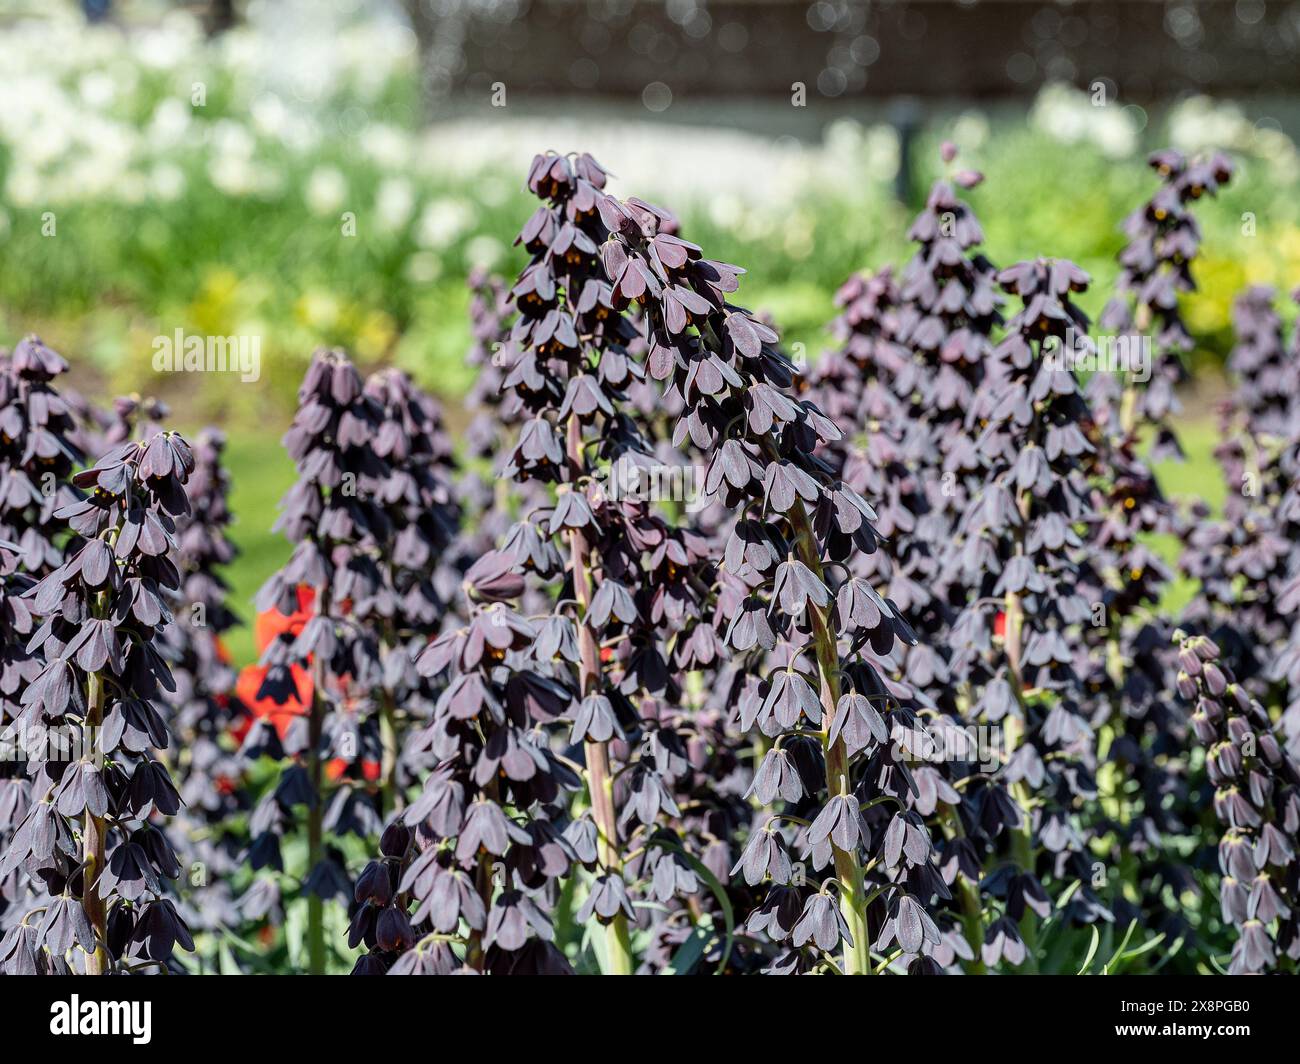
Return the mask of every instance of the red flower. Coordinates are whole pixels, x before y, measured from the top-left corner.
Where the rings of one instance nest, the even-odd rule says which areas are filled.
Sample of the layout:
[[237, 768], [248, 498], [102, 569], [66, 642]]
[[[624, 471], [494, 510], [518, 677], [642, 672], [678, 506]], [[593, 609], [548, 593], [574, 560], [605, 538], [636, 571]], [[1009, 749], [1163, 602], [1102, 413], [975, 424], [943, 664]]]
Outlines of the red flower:
[[[294, 663], [290, 668], [298, 697], [292, 697], [283, 704], [279, 704], [269, 698], [258, 698], [257, 694], [267, 672], [267, 666], [251, 665], [241, 670], [235, 689], [237, 695], [248, 709], [252, 717], [258, 719], [270, 719], [283, 740], [293, 719], [305, 713], [313, 694], [313, 685], [309, 672]], [[247, 723], [236, 729], [236, 739], [242, 739], [240, 732], [247, 732]]]
[[[350, 764], [344, 759], [335, 757], [325, 764], [326, 777], [332, 782], [336, 782], [348, 775], [347, 771]], [[368, 782], [374, 783], [379, 780], [381, 769], [380, 763], [372, 760], [365, 760], [361, 764], [363, 778]]]
[[257, 616], [255, 623], [255, 638], [259, 651], [264, 651], [271, 642], [279, 635], [286, 632], [296, 636], [313, 614], [314, 591], [311, 587], [301, 586], [297, 590], [298, 610], [291, 615], [287, 616], [274, 609], [264, 611]]

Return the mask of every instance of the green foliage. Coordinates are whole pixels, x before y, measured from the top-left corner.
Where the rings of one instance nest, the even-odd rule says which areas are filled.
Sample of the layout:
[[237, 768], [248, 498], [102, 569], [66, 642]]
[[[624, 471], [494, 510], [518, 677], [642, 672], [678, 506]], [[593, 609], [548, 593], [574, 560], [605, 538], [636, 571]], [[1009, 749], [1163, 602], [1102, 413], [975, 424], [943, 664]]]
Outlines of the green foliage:
[[[397, 363], [448, 397], [468, 389], [465, 273], [472, 264], [510, 272], [510, 248], [528, 201], [514, 174], [548, 132], [526, 119], [494, 117], [488, 137], [474, 120], [423, 127], [415, 60], [401, 34], [365, 20], [312, 43], [313, 64], [280, 52], [282, 42], [252, 26], [209, 44], [187, 15], [166, 21], [149, 47], [115, 30], [69, 24], [0, 27], [0, 44], [15, 65], [13, 89], [42, 103], [32, 114], [12, 110], [0, 122], [0, 248], [11, 268], [0, 272], [0, 329], [9, 337], [34, 328], [113, 388], [171, 395], [178, 383], [158, 380], [150, 361], [153, 338], [173, 331], [261, 337], [265, 381], [257, 402], [287, 407], [308, 355], [319, 344], [346, 346], [362, 364]], [[1228, 295], [1248, 282], [1282, 283], [1300, 274], [1300, 207], [1292, 193], [1296, 148], [1280, 134], [1263, 135], [1231, 108], [1194, 101], [1157, 120], [1138, 122], [1122, 107], [1093, 108], [1082, 95], [1056, 86], [1045, 91], [1028, 122], [969, 114], [936, 122], [912, 147], [910, 203], [893, 199], [899, 147], [893, 129], [841, 120], [795, 147], [781, 139], [643, 124], [610, 161], [621, 185], [652, 193], [681, 217], [683, 234], [730, 262], [764, 261], [764, 275], [746, 288], [753, 307], [779, 320], [786, 340], [813, 357], [824, 347], [834, 291], [851, 271], [905, 260], [906, 225], [939, 166], [937, 143], [950, 136], [989, 178], [970, 198], [987, 228], [987, 252], [1000, 264], [1044, 253], [1077, 261], [1095, 275], [1084, 309], [1096, 314], [1114, 275], [1122, 217], [1154, 187], [1137, 157], [1152, 147], [1211, 128], [1242, 166], [1229, 191], [1199, 211], [1207, 238], [1200, 272], [1205, 294], [1190, 301], [1189, 321], [1206, 346], [1199, 359], [1221, 359], [1227, 351]], [[660, 165], [686, 135], [708, 151], [708, 170], [683, 176]], [[244, 389], [213, 388], [192, 399], [205, 415], [227, 417], [250, 401]], [[585, 143], [626, 129], [623, 122], [580, 115]], [[31, 34], [45, 33], [38, 56]]]

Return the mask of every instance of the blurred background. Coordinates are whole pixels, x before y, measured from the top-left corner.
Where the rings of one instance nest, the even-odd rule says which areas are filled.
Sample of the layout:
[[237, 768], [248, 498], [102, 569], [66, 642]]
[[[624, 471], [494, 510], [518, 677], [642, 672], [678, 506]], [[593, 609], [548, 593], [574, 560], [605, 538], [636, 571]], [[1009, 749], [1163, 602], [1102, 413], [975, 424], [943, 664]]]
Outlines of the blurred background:
[[[1143, 157], [1155, 147], [1229, 151], [1240, 169], [1230, 189], [1198, 209], [1206, 239], [1187, 318], [1199, 341], [1188, 417], [1190, 445], [1206, 456], [1215, 439], [1210, 404], [1223, 385], [1217, 371], [1231, 345], [1230, 300], [1247, 283], [1300, 284], [1300, 3], [1295, 0], [1077, 0], [1055, 3], [985, 0], [256, 0], [182, 4], [156, 0], [0, 0], [0, 347], [34, 330], [74, 364], [76, 387], [101, 402], [133, 390], [165, 399], [183, 430], [216, 420], [229, 431], [242, 559], [234, 579], [242, 603], [284, 553], [267, 529], [292, 471], [279, 448], [299, 377], [315, 345], [344, 345], [364, 365], [399, 364], [447, 399], [453, 426], [469, 381], [466, 271], [478, 264], [512, 278], [522, 262], [510, 244], [531, 209], [521, 184], [528, 161], [537, 150], [590, 150], [615, 176], [612, 190], [665, 204], [710, 255], [748, 266], [742, 297], [814, 357], [826, 344], [835, 291], [852, 270], [907, 260], [906, 227], [939, 169], [938, 143], [949, 138], [988, 180], [969, 196], [985, 227], [987, 254], [1000, 265], [1041, 253], [1075, 259], [1096, 278], [1084, 306], [1099, 311], [1113, 279], [1123, 217], [1155, 190]], [[152, 341], [175, 332], [260, 338], [261, 379], [242, 384], [236, 375], [156, 375]], [[1196, 456], [1173, 481], [1199, 477]]]

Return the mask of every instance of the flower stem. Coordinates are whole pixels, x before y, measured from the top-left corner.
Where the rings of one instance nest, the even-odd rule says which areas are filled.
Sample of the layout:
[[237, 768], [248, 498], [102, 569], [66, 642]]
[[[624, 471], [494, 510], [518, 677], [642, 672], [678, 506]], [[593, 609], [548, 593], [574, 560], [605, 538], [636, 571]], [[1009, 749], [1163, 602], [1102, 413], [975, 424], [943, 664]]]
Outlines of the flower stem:
[[396, 767], [398, 755], [398, 741], [395, 709], [391, 692], [386, 689], [379, 691], [380, 729], [382, 756], [380, 790], [381, 810], [384, 817], [395, 809], [400, 808], [401, 795], [396, 785]]
[[[104, 867], [106, 834], [105, 819], [85, 811], [83, 831], [83, 882], [82, 901], [83, 909], [96, 937], [96, 948], [86, 959], [86, 975], [104, 975], [111, 964], [105, 945], [107, 939], [105, 902], [99, 893], [99, 878]], [[98, 672], [88, 673], [88, 708], [85, 724], [92, 743], [97, 742], [97, 731], [102, 724], [104, 701], [104, 683]]]
[[[1020, 715], [1009, 713], [1005, 719], [1004, 733], [1008, 763], [1028, 730], [1028, 708], [1026, 703], [1022, 660], [1025, 618], [1023, 602], [1018, 592], [1008, 590], [1005, 597], [1005, 631], [1004, 644], [1011, 684]], [[1022, 827], [1011, 833], [1011, 850], [1013, 859], [1022, 872], [1032, 875], [1035, 869], [1035, 859], [1030, 811], [1030, 794], [1027, 784], [1022, 780], [1012, 785], [1011, 791], [1025, 818]], [[1026, 971], [1037, 973], [1037, 927], [1033, 913], [1027, 909], [1020, 920], [1019, 928], [1026, 947]], [[1017, 501], [1021, 519], [1015, 533], [1015, 548], [1017, 555], [1024, 552], [1024, 528], [1032, 512], [1033, 496], [1026, 490], [1021, 492]]]
[[[838, 639], [816, 608], [809, 610], [820, 679], [820, 697], [823, 708], [823, 727], [822, 738], [828, 782], [850, 779], [849, 759], [842, 737], [832, 744], [827, 741], [839, 698], [839, 662]], [[863, 871], [856, 852], [843, 851], [832, 844], [841, 910], [854, 942], [845, 944], [843, 971], [847, 975], [872, 973]], [[803, 563], [824, 583], [824, 574], [807, 515], [801, 503], [796, 501], [789, 515], [799, 555]]]
[[[598, 853], [601, 866], [606, 873], [621, 874], [622, 863], [617, 846], [617, 820], [614, 806], [613, 783], [607, 742], [584, 742], [589, 798], [598, 832]], [[577, 627], [580, 658], [580, 693], [582, 697], [598, 692], [601, 678], [598, 638], [587, 620], [592, 593], [589, 569], [589, 545], [583, 529], [573, 529], [570, 541], [571, 565], [575, 597], [583, 611]], [[619, 912], [606, 927], [606, 974], [629, 975], [633, 970], [629, 931], [626, 916]], [[576, 478], [583, 469], [581, 425], [576, 415], [570, 415], [567, 427], [567, 453]]]
[[[1012, 687], [1021, 714], [1027, 713], [1021, 667], [1024, 615], [1022, 603], [1017, 593], [1007, 592], [1005, 608], [1006, 617], [1005, 646]], [[1013, 860], [1023, 873], [1030, 874], [1034, 873], [1035, 863], [1029, 805], [1031, 796], [1024, 780], [1011, 785], [1011, 792], [1021, 810], [1024, 820], [1022, 826], [1011, 833], [1011, 853]], [[1020, 930], [1026, 946], [1026, 965], [1029, 972], [1037, 972], [1037, 927], [1032, 912], [1026, 910], [1020, 922]], [[1005, 719], [1004, 734], [1008, 760], [1012, 757], [1023, 739], [1027, 724], [1024, 718], [1010, 712]]]

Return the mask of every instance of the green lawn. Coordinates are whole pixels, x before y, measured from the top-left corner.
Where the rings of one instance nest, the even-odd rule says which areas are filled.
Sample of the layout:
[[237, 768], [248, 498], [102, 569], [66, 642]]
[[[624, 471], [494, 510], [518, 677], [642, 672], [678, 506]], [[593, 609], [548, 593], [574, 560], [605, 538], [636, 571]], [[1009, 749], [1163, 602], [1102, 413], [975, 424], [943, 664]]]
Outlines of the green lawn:
[[[1186, 455], [1186, 461], [1168, 461], [1155, 464], [1155, 469], [1161, 485], [1167, 497], [1188, 502], [1199, 497], [1208, 503], [1217, 514], [1221, 511], [1226, 489], [1221, 471], [1212, 454], [1221, 437], [1215, 418], [1205, 416], [1186, 420], [1175, 426]], [[1179, 614], [1195, 594], [1195, 582], [1176, 576], [1164, 595], [1164, 606], [1171, 616]], [[1173, 564], [1177, 559], [1181, 547], [1174, 536], [1152, 537], [1152, 542], [1166, 562]]]
[[254, 613], [253, 599], [262, 583], [287, 559], [289, 549], [285, 539], [270, 530], [278, 514], [278, 501], [294, 481], [294, 466], [279, 442], [284, 429], [278, 428], [274, 432], [256, 433], [232, 431], [228, 442], [227, 457], [233, 480], [230, 503], [236, 518], [231, 534], [241, 553], [229, 572], [233, 608], [247, 623], [231, 631], [225, 640], [236, 661], [242, 665], [256, 658], [252, 628]]

